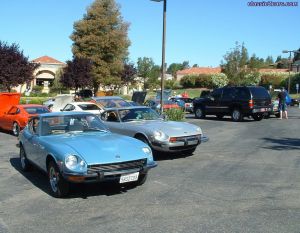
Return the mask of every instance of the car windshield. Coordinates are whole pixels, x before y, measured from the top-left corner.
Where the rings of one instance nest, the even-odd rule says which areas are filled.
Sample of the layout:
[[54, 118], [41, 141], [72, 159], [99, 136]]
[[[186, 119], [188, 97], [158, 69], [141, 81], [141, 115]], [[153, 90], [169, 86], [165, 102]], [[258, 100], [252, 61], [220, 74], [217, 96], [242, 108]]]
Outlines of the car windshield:
[[145, 120], [156, 120], [161, 119], [159, 115], [153, 110], [149, 108], [135, 108], [133, 109], [129, 109], [119, 110], [119, 114], [122, 121], [124, 122], [128, 121]]
[[98, 131], [107, 132], [108, 130], [106, 127], [100, 120], [96, 115], [90, 114], [83, 114], [81, 115], [76, 114], [72, 115], [61, 115], [44, 117], [42, 118], [41, 127], [41, 136], [43, 136], [55, 134], [62, 134], [76, 132], [83, 132]]
[[78, 106], [83, 110], [85, 111], [90, 110], [101, 110], [97, 105], [93, 104], [79, 104]]
[[104, 108], [108, 108], [121, 107], [127, 107], [131, 105], [126, 101], [122, 99], [97, 99], [96, 101], [101, 104]]
[[37, 114], [48, 113], [49, 111], [49, 109], [45, 107], [24, 107], [25, 111], [29, 114]]

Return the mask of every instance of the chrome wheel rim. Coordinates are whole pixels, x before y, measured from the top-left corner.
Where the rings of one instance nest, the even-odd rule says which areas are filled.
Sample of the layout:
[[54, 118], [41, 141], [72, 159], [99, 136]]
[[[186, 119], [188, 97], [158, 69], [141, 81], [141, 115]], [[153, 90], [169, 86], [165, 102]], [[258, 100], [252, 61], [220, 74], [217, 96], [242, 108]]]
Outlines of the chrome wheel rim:
[[13, 126], [13, 131], [14, 135], [17, 135], [19, 130], [18, 129], [19, 127], [17, 123], [14, 123]]
[[238, 110], [234, 110], [233, 114], [233, 118], [234, 120], [238, 120], [240, 116], [240, 112]]
[[26, 160], [23, 149], [21, 149], [20, 153], [20, 157], [21, 165], [24, 170], [25, 167], [25, 160]]
[[201, 109], [197, 109], [196, 112], [197, 117], [201, 117], [202, 115], [202, 110]]
[[52, 191], [55, 192], [57, 192], [58, 188], [57, 189], [58, 183], [58, 177], [57, 172], [56, 172], [54, 167], [50, 167], [49, 172], [49, 179]]

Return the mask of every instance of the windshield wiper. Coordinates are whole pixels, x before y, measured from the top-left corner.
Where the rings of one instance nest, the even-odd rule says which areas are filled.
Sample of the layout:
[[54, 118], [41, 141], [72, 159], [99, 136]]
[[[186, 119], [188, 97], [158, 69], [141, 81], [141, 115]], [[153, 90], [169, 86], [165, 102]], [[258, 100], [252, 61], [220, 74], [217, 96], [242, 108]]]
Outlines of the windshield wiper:
[[108, 132], [108, 131], [104, 129], [94, 128], [86, 128], [88, 129], [84, 129], [84, 131], [97, 131], [104, 132]]

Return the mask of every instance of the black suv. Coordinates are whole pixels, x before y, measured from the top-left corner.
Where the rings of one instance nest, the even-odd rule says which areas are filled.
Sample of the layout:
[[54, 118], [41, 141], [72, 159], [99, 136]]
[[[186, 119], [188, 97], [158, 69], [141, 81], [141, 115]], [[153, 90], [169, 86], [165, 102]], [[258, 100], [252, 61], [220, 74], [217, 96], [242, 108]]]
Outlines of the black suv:
[[241, 121], [244, 116], [251, 116], [254, 120], [258, 121], [263, 119], [264, 115], [271, 111], [271, 97], [265, 88], [261, 87], [253, 86], [245, 86], [241, 87], [229, 87], [219, 88], [214, 90], [203, 98], [197, 98], [193, 101], [195, 117], [198, 118], [203, 118], [207, 115], [216, 115], [220, 120], [226, 115], [230, 115], [233, 121]]

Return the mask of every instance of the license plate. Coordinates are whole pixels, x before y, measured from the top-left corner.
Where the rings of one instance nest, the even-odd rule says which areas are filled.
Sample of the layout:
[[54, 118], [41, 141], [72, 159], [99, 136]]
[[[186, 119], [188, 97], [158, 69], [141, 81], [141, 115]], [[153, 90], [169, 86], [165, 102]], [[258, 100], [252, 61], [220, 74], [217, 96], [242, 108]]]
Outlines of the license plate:
[[119, 184], [120, 183], [125, 183], [130, 182], [137, 181], [139, 176], [139, 172], [134, 173], [131, 174], [121, 175]]
[[264, 112], [268, 110], [266, 108], [262, 108], [261, 107], [260, 112]]

